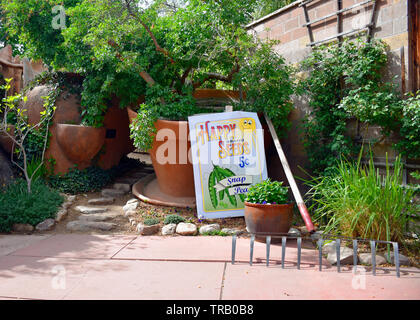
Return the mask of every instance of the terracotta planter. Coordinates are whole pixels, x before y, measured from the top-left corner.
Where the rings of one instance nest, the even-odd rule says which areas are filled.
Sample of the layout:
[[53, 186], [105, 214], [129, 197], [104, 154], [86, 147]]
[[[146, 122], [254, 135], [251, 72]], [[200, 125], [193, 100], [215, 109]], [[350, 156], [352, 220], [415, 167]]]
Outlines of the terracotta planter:
[[86, 126], [67, 124], [56, 124], [56, 130], [55, 130], [58, 143], [68, 159], [75, 161], [76, 163], [80, 163], [92, 160], [95, 155], [99, 152], [105, 141], [105, 128], [97, 128]]
[[137, 117], [138, 114], [133, 109], [129, 107], [127, 107], [126, 110], [127, 110], [127, 114], [129, 119], [129, 123], [131, 124], [133, 120]]
[[[11, 138], [4, 133], [1, 133], [0, 136], [0, 144], [4, 150], [5, 151], [10, 154], [11, 153], [13, 152], [13, 142]], [[11, 135], [14, 136], [15, 125], [8, 125], [8, 129], [9, 128], [11, 129], [7, 132]]]
[[[193, 166], [188, 158], [188, 152], [190, 149], [190, 142], [188, 138], [189, 129], [187, 121], [178, 121], [158, 120], [155, 124], [157, 131], [165, 129], [171, 132], [170, 137], [164, 137], [165, 141], [157, 141], [155, 137], [150, 154], [152, 162], [161, 191], [169, 195], [177, 197], [195, 197]], [[180, 135], [180, 128], [182, 133], [187, 133]], [[170, 160], [165, 163], [166, 160]]]
[[[291, 226], [293, 215], [293, 210], [294, 204], [258, 204], [245, 202], [245, 221], [247, 226], [247, 230], [251, 233], [287, 233]], [[278, 242], [280, 238], [274, 239], [273, 237], [272, 242]], [[265, 240], [265, 237], [257, 237], [258, 240]]]

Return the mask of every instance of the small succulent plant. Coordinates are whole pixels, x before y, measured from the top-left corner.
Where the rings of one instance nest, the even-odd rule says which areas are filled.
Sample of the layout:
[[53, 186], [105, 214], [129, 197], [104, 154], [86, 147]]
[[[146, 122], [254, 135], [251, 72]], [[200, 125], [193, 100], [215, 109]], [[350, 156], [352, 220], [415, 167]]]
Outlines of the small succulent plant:
[[172, 214], [165, 217], [164, 224], [177, 224], [185, 221], [185, 218], [176, 214]]

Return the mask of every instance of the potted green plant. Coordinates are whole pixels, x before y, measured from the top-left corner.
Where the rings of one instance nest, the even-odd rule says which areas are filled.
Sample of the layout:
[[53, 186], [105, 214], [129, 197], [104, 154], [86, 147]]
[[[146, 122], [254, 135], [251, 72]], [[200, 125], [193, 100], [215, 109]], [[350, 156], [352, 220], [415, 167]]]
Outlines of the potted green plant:
[[290, 228], [293, 216], [293, 208], [294, 204], [289, 202], [289, 196], [288, 187], [283, 186], [283, 182], [274, 181], [267, 179], [250, 187], [245, 200], [245, 219], [248, 232], [253, 233], [287, 233]]

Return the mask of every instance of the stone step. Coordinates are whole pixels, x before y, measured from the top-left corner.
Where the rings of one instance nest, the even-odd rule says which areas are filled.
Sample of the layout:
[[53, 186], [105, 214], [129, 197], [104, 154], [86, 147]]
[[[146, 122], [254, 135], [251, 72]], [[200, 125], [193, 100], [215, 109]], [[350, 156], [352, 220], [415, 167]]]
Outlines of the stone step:
[[110, 213], [94, 214], [83, 214], [77, 219], [80, 221], [98, 221], [96, 222], [103, 221], [109, 221], [121, 215], [119, 213], [111, 212]]
[[80, 212], [80, 213], [87, 214], [103, 213], [109, 210], [106, 208], [93, 207], [81, 206], [76, 206], [74, 209]]
[[108, 197], [101, 197], [103, 198], [90, 199], [88, 202], [88, 204], [93, 205], [109, 205], [114, 203], [115, 199], [116, 198]]
[[103, 197], [112, 197], [117, 198], [115, 197], [120, 197], [128, 193], [121, 190], [113, 189], [103, 189], [101, 193]]
[[114, 189], [124, 191], [126, 193], [130, 192], [131, 191], [131, 187], [130, 184], [122, 183], [114, 183], [113, 188]]
[[94, 230], [109, 231], [116, 227], [116, 224], [107, 222], [93, 221], [84, 221], [78, 220], [67, 223], [66, 229], [70, 231], [90, 231]]
[[131, 177], [122, 177], [117, 179], [116, 178], [115, 183], [120, 183], [129, 184], [130, 186], [130, 187], [139, 181], [139, 178]]

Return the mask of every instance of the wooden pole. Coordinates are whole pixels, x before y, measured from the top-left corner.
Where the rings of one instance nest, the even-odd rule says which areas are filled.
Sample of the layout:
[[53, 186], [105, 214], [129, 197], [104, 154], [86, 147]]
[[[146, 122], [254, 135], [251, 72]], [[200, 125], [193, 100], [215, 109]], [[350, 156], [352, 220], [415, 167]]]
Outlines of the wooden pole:
[[283, 167], [294, 197], [296, 201], [299, 211], [303, 219], [306, 226], [307, 230], [311, 233], [315, 231], [313, 224], [306, 206], [301, 195], [296, 183], [285, 155], [281, 145], [274, 127], [269, 117], [264, 112], [265, 119], [269, 128], [271, 135], [273, 139]]

